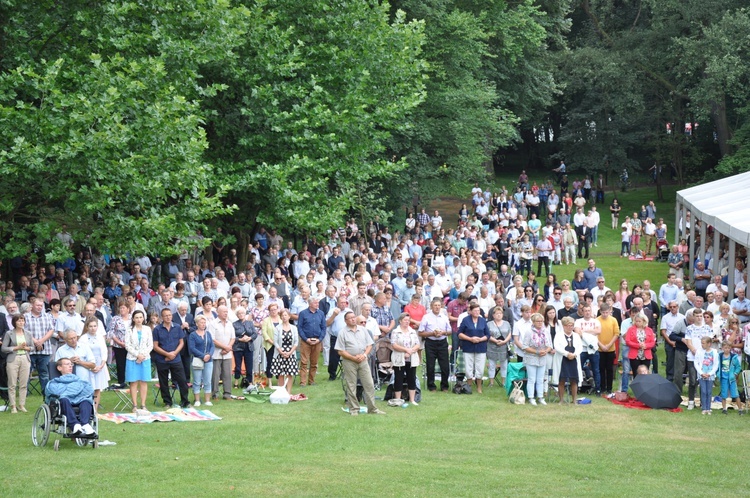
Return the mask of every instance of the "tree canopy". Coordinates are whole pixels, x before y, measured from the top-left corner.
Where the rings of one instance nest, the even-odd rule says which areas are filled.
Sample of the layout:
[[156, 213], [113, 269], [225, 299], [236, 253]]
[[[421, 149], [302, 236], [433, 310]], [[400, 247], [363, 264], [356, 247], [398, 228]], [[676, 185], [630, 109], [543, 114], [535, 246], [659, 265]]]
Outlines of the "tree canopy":
[[244, 249], [260, 224], [295, 234], [321, 234], [353, 215], [363, 222], [377, 213], [384, 220], [417, 197], [428, 199], [445, 184], [485, 179], [502, 165], [502, 154], [516, 154], [531, 167], [544, 167], [561, 156], [574, 170], [589, 173], [672, 164], [680, 182], [748, 170], [750, 129], [750, 11], [738, 0], [638, 0], [619, 2], [596, 0], [452, 0], [336, 1], [248, 0], [86, 2], [79, 0], [24, 2], [0, 0], [0, 172], [5, 192], [0, 201], [0, 258], [37, 252], [55, 260], [70, 254], [54, 237], [65, 223], [76, 241], [110, 252], [174, 254], [189, 246], [198, 229], [210, 237], [222, 232]]

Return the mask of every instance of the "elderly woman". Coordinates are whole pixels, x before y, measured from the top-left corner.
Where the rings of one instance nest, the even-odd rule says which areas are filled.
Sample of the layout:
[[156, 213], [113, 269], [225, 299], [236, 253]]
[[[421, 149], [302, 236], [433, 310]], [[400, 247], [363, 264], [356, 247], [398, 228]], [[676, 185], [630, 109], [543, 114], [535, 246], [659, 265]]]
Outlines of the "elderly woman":
[[278, 386], [284, 386], [289, 393], [291, 393], [291, 388], [294, 378], [298, 372], [298, 365], [296, 357], [296, 352], [299, 346], [299, 337], [297, 327], [290, 323], [290, 312], [285, 309], [280, 312], [281, 323], [275, 327], [273, 341], [274, 352], [270, 370], [271, 374], [278, 377]]
[[470, 385], [475, 386], [478, 393], [482, 394], [482, 379], [484, 372], [486, 361], [487, 343], [489, 339], [490, 335], [486, 320], [480, 315], [481, 309], [478, 304], [472, 303], [469, 307], [468, 316], [465, 317], [458, 328], [458, 337], [460, 340], [460, 346], [464, 353], [466, 376]]
[[107, 333], [107, 339], [111, 342], [113, 355], [116, 363], [117, 371], [117, 387], [121, 389], [125, 387], [125, 373], [127, 357], [127, 352], [125, 342], [125, 337], [130, 324], [130, 313], [129, 308], [126, 302], [123, 298], [118, 298], [117, 305], [118, 314], [112, 317]]
[[488, 372], [490, 387], [493, 387], [496, 374], [496, 367], [500, 365], [501, 385], [505, 385], [505, 380], [507, 373], [509, 343], [512, 338], [512, 329], [508, 321], [504, 320], [504, 309], [500, 306], [496, 306], [493, 311], [492, 321], [488, 322], [488, 327], [490, 334], [487, 347]]
[[524, 335], [522, 339], [522, 346], [524, 358], [524, 362], [527, 372], [527, 391], [529, 402], [532, 406], [536, 406], [537, 402], [542, 405], [546, 405], [544, 398], [544, 378], [547, 374], [546, 357], [553, 351], [552, 344], [548, 329], [545, 328], [543, 315], [539, 313], [534, 313], [531, 317], [532, 326]]
[[252, 322], [258, 334], [254, 343], [254, 367], [254, 371], [262, 372], [265, 359], [261, 326], [263, 322], [269, 315], [267, 307], [265, 303], [265, 297], [263, 293], [256, 293], [254, 297], [255, 301], [255, 305], [249, 308], [247, 315]]
[[410, 325], [411, 316], [407, 313], [402, 313], [398, 319], [398, 324], [391, 333], [391, 341], [393, 350], [392, 359], [395, 373], [394, 388], [394, 397], [401, 400], [404, 381], [406, 379], [409, 395], [409, 402], [416, 406], [415, 396], [416, 392], [416, 371], [420, 361], [420, 341], [416, 331]]
[[261, 327], [261, 331], [263, 339], [263, 347], [266, 353], [266, 375], [270, 380], [271, 376], [271, 366], [274, 355], [274, 335], [276, 327], [281, 323], [281, 319], [279, 315], [279, 307], [277, 303], [272, 303], [267, 306], [268, 315], [263, 321]]
[[213, 354], [215, 350], [215, 346], [213, 342], [213, 338], [207, 328], [207, 320], [205, 316], [201, 315], [195, 318], [196, 330], [188, 336], [188, 345], [190, 353], [193, 357], [191, 367], [193, 378], [194, 406], [198, 407], [201, 406], [200, 397], [201, 386], [203, 386], [204, 394], [204, 404], [207, 406], [212, 406], [211, 397], [213, 370]]
[[629, 348], [628, 356], [633, 374], [634, 379], [637, 375], [637, 370], [640, 365], [644, 365], [649, 368], [652, 358], [652, 349], [656, 343], [656, 339], [653, 330], [648, 327], [648, 318], [642, 313], [640, 313], [633, 318], [633, 324], [626, 333], [625, 339], [626, 343]]
[[253, 368], [254, 342], [258, 335], [252, 320], [248, 317], [244, 308], [240, 307], [236, 311], [237, 320], [233, 324], [235, 332], [235, 341], [233, 345], [234, 363], [234, 388], [238, 387], [237, 382], [241, 375], [242, 364], [244, 359], [245, 375], [245, 384], [248, 385], [253, 382]]
[[[23, 315], [17, 314], [12, 317], [11, 322], [13, 329], [5, 333], [2, 343], [2, 352], [7, 355], [6, 362], [6, 370], [8, 381], [9, 404], [11, 413], [17, 413], [18, 411], [27, 412], [25, 405], [30, 372], [30, 365], [29, 354], [34, 343], [30, 332], [24, 330], [25, 320]], [[18, 403], [16, 403], [16, 384], [18, 384]]]
[[[130, 383], [130, 391], [134, 412], [138, 406], [145, 411], [148, 389], [148, 382], [152, 379], [150, 355], [153, 349], [152, 331], [145, 323], [145, 312], [137, 310], [132, 313], [131, 323], [126, 332], [125, 339], [125, 347], [127, 351], [125, 379]], [[137, 402], [138, 393], [140, 393], [140, 406]]]
[[557, 383], [560, 403], [563, 403], [564, 399], [565, 383], [568, 382], [570, 386], [572, 398], [572, 403], [577, 403], [577, 390], [579, 382], [583, 378], [580, 361], [580, 355], [583, 350], [583, 345], [579, 334], [574, 333], [574, 326], [575, 320], [571, 317], [563, 317], [561, 321], [562, 327], [562, 333], [556, 333], [553, 343], [554, 348], [553, 377], [553, 383]]

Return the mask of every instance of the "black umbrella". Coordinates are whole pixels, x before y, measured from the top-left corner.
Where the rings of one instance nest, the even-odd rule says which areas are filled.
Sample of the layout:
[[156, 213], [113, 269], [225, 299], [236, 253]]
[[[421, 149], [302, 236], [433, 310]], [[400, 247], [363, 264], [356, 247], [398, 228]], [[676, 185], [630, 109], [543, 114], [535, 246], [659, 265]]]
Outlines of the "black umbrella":
[[668, 408], [670, 409], [677, 408], [682, 401], [681, 394], [675, 385], [663, 377], [657, 374], [640, 374], [629, 384], [636, 398], [648, 406], [654, 409]]

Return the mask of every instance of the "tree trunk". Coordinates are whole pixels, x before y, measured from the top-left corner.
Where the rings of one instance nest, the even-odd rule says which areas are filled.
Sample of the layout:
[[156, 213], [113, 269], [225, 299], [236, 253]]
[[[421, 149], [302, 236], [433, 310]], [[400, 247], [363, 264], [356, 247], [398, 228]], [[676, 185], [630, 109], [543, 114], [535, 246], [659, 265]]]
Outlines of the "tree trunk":
[[723, 158], [734, 153], [733, 148], [729, 142], [732, 136], [732, 132], [728, 123], [726, 109], [724, 93], [720, 98], [711, 102], [711, 115], [715, 126], [720, 153]]
[[237, 242], [237, 255], [238, 259], [237, 266], [239, 271], [243, 271], [246, 265], [249, 258], [249, 244], [251, 239], [249, 234], [244, 231], [240, 231], [235, 234]]

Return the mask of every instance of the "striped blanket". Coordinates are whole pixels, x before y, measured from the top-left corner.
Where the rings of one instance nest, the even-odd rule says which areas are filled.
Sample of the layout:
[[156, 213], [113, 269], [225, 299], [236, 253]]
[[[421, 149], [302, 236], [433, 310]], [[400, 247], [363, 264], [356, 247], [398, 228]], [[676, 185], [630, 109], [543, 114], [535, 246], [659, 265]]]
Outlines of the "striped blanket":
[[200, 410], [189, 408], [187, 409], [171, 409], [167, 411], [159, 412], [148, 412], [141, 410], [137, 413], [106, 413], [98, 415], [99, 420], [103, 420], [120, 424], [126, 422], [140, 424], [145, 424], [155, 422], [192, 422], [203, 421], [220, 420], [222, 419], [208, 410]]

